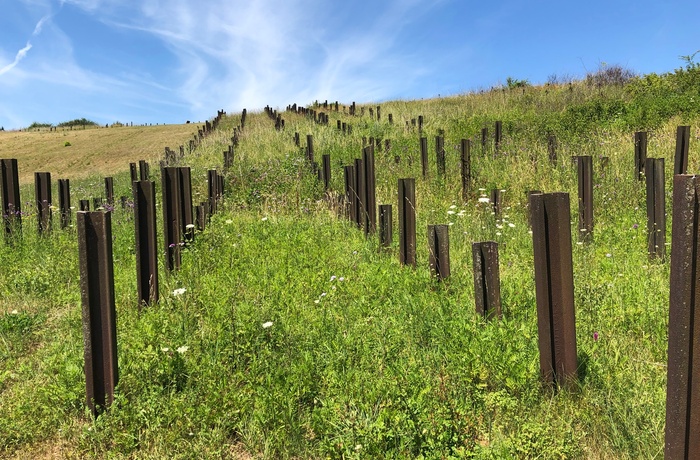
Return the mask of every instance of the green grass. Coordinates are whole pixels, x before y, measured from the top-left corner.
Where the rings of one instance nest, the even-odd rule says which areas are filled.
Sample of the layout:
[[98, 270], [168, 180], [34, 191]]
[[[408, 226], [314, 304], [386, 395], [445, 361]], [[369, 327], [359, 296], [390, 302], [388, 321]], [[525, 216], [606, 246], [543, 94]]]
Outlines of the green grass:
[[[231, 170], [226, 173], [227, 195], [208, 228], [184, 251], [181, 271], [166, 275], [161, 262], [161, 302], [140, 310], [137, 303], [132, 214], [116, 208], [113, 218], [115, 280], [120, 383], [113, 406], [94, 421], [85, 407], [80, 295], [75, 228], [37, 237], [35, 215], [25, 217], [23, 237], [11, 245], [0, 242], [0, 455], [9, 457], [136, 458], [557, 458], [660, 458], [663, 453], [669, 277], [668, 262], [649, 261], [646, 251], [645, 186], [633, 178], [633, 132], [605, 118], [567, 125], [566, 117], [600, 97], [625, 101], [624, 88], [608, 88], [604, 94], [578, 83], [576, 87], [527, 88], [426, 101], [382, 103], [382, 122], [331, 112], [330, 127], [315, 125], [301, 116], [285, 113], [286, 131], [277, 132], [265, 114], [250, 112]], [[586, 153], [595, 157], [595, 230], [592, 244], [572, 245], [580, 379], [573, 389], [553, 391], [540, 383], [532, 243], [527, 223], [526, 190], [565, 191], [572, 195], [572, 233], [576, 236], [576, 172], [568, 157]], [[376, 152], [377, 204], [394, 204], [394, 240], [391, 250], [379, 252], [377, 236], [368, 237], [328, 207], [321, 186], [310, 173], [301, 150], [293, 146], [293, 132], [314, 135], [316, 155], [332, 154], [332, 190], [343, 191], [342, 167], [361, 155], [361, 137], [391, 138], [392, 152]], [[475, 314], [470, 243], [484, 240], [499, 241], [503, 320], [487, 322]], [[416, 269], [398, 265], [397, 178], [416, 177], [418, 262]], [[238, 116], [229, 116], [183, 164], [191, 166], [196, 203], [205, 199], [207, 169], [220, 166]], [[496, 119], [504, 120], [504, 142], [499, 156], [472, 143], [473, 193], [467, 203], [461, 201], [457, 145], [462, 137], [474, 138]], [[451, 278], [441, 283], [431, 278], [428, 267], [427, 224], [450, 223]], [[651, 131], [648, 156], [665, 156], [669, 192], [676, 124], [700, 122], [697, 116], [679, 113]], [[405, 121], [424, 114], [431, 159], [429, 179], [421, 180], [418, 131], [405, 129]], [[560, 128], [559, 164], [549, 164], [542, 117]], [[436, 178], [434, 140], [438, 129], [446, 130], [447, 178]], [[72, 182], [74, 200], [103, 195], [101, 176]], [[503, 218], [499, 221], [476, 197], [497, 187], [504, 190]], [[130, 195], [127, 164], [115, 176], [115, 196]], [[353, 136], [344, 136], [335, 129], [337, 118], [353, 124]], [[693, 139], [689, 170], [699, 169]], [[31, 202], [32, 189], [25, 185], [22, 199]], [[600, 168], [600, 156], [611, 158], [606, 170]]]

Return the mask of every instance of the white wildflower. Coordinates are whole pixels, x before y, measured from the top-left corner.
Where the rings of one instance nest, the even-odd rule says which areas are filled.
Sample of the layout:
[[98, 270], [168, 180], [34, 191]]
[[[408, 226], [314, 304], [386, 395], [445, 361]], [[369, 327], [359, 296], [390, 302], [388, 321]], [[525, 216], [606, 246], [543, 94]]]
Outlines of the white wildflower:
[[512, 223], [508, 223], [508, 225], [510, 228], [514, 228], [515, 226], [516, 225]]
[[269, 220], [268, 219], [268, 217], [264, 217], [260, 220], [265, 221]]
[[185, 345], [178, 347], [176, 350], [178, 353], [183, 354], [189, 350], [189, 347]]
[[273, 324], [273, 322], [272, 321], [268, 321], [262, 324], [262, 328], [266, 329], [271, 327]]
[[172, 293], [173, 296], [178, 296], [183, 294], [186, 292], [186, 288], [177, 288], [179, 289], [175, 289]]
[[195, 227], [195, 225], [193, 224], [187, 224], [186, 227], [186, 229], [194, 229]]
[[227, 224], [231, 224], [234, 222], [230, 219], [228, 219], [224, 222]]
[[480, 197], [478, 200], [479, 203], [489, 203], [490, 201], [491, 200], [487, 197]]
[[171, 350], [167, 347], [162, 347], [161, 350], [162, 352], [166, 352], [166, 353], [170, 351]]
[[447, 214], [451, 215], [455, 214], [455, 211], [451, 210], [449, 210], [448, 209]]
[[332, 282], [338, 278], [334, 275], [332, 275], [330, 279], [330, 282]]

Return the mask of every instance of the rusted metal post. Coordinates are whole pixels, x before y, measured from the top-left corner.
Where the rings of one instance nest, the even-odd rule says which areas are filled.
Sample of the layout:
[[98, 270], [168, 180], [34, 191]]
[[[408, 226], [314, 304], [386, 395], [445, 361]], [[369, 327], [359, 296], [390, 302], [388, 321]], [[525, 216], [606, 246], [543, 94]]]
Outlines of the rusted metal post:
[[0, 162], [0, 176], [2, 188], [3, 212], [3, 217], [5, 229], [5, 236], [7, 240], [12, 237], [15, 231], [21, 232], [21, 206], [17, 160], [15, 159], [2, 159]]
[[501, 198], [502, 193], [501, 189], [491, 189], [490, 199], [493, 212], [496, 218], [499, 219], [501, 215], [502, 205], [502, 196]]
[[634, 133], [634, 150], [635, 172], [635, 177], [640, 181], [644, 179], [645, 167], [647, 155], [647, 143], [648, 135], [646, 131], [639, 131]]
[[355, 185], [354, 173], [355, 174], [353, 165], [344, 166], [345, 201], [347, 212], [347, 216], [351, 221], [356, 222], [356, 216], [355, 199], [356, 195], [354, 187]]
[[208, 199], [209, 203], [210, 215], [214, 215], [217, 211], [218, 193], [218, 175], [216, 170], [208, 170]]
[[567, 386], [577, 380], [577, 356], [573, 280], [572, 249], [570, 219], [570, 202], [568, 193], [533, 194], [529, 197], [532, 216], [535, 279], [541, 376], [546, 383]]
[[114, 206], [114, 186], [113, 177], [106, 177], [104, 178], [105, 186], [105, 193], [106, 201], [109, 206]]
[[468, 199], [469, 193], [471, 186], [471, 141], [468, 139], [461, 139], [460, 148], [460, 166], [462, 186], [462, 198], [465, 203]]
[[71, 221], [70, 196], [70, 186], [69, 179], [59, 179], [58, 182], [59, 204], [60, 220], [60, 228], [63, 229], [69, 225]]
[[474, 242], [472, 246], [474, 285], [474, 290], [476, 309], [477, 314], [487, 319], [498, 318], [502, 318], [501, 306], [498, 243], [493, 241], [486, 241], [484, 242]]
[[366, 197], [365, 188], [365, 181], [364, 164], [362, 159], [355, 159], [354, 168], [355, 173], [354, 176], [354, 191], [356, 195], [356, 223], [359, 228], [363, 228], [366, 221], [366, 212], [365, 201]]
[[134, 202], [135, 230], [135, 244], [137, 279], [139, 305], [151, 305], [159, 300], [158, 263], [157, 248], [155, 184], [151, 181], [136, 181], [132, 183]]
[[444, 136], [436, 136], [435, 140], [436, 150], [436, 167], [438, 176], [444, 178], [446, 170], [445, 165]]
[[393, 114], [389, 113], [391, 114], [388, 114], [388, 120], [389, 124], [393, 124]]
[[182, 241], [181, 233], [180, 200], [180, 176], [177, 167], [166, 167], [161, 170], [162, 176], [162, 200], [165, 250], [165, 267], [167, 271], [179, 270], [181, 263], [181, 257], [180, 244]]
[[133, 182], [139, 180], [138, 175], [137, 164], [135, 163], [131, 163], [129, 164], [130, 168], [130, 173], [131, 181]]
[[387, 248], [391, 247], [393, 241], [392, 220], [392, 205], [384, 204], [379, 206], [379, 226], [380, 248]]
[[79, 211], [86, 211], [84, 212], [90, 211], [90, 204], [89, 200], [79, 200]]
[[79, 212], [77, 216], [79, 257], [82, 311], [82, 321], [84, 345], [84, 359], [86, 382], [86, 403], [95, 417], [113, 402], [115, 388], [118, 382], [117, 345], [111, 222], [111, 213], [99, 212]]
[[149, 180], [150, 172], [149, 164], [144, 160], [139, 160], [139, 174], [140, 180]]
[[313, 135], [309, 134], [307, 136], [307, 144], [306, 149], [307, 157], [309, 161], [310, 164], [313, 164], [314, 160], [314, 152]]
[[362, 161], [364, 169], [364, 207], [365, 219], [364, 223], [365, 235], [376, 232], [376, 189], [374, 148], [371, 144], [363, 149], [363, 159]]
[[646, 189], [648, 248], [648, 253], [650, 258], [665, 259], [666, 252], [665, 245], [666, 218], [665, 213], [665, 187], [664, 158], [646, 158], [645, 164], [646, 178]]
[[415, 178], [398, 179], [398, 211], [399, 233], [399, 257], [401, 265], [409, 265], [416, 266], [416, 215]]
[[422, 176], [424, 180], [427, 179], [428, 173], [428, 156], [427, 137], [421, 137], [420, 140], [421, 165], [422, 167]]
[[502, 122], [500, 121], [496, 121], [495, 123], [494, 132], [495, 130], [494, 137], [494, 148], [496, 153], [499, 153], [502, 139]]
[[419, 115], [418, 118], [418, 125], [419, 133], [422, 133], [423, 129], [424, 121], [424, 117], [423, 115]]
[[552, 164], [556, 165], [557, 161], [557, 149], [558, 145], [557, 141], [556, 136], [552, 135], [549, 135], [548, 140], [548, 153], [549, 159]]
[[449, 242], [448, 225], [442, 224], [438, 225], [428, 225], [429, 262], [429, 266], [432, 274], [440, 281], [449, 277], [450, 273]]
[[331, 161], [330, 154], [322, 154], [322, 178], [324, 186], [324, 190], [329, 190], [331, 181]]
[[578, 174], [578, 201], [579, 227], [579, 241], [591, 242], [593, 238], [593, 169], [592, 156], [578, 156], [577, 168]]
[[48, 233], [51, 229], [51, 222], [52, 218], [51, 207], [52, 202], [51, 189], [51, 177], [49, 172], [35, 172], [35, 197], [37, 209], [37, 217], [38, 233], [43, 234]]
[[488, 128], [483, 127], [481, 131], [481, 140], [482, 152], [485, 153], [487, 148], [488, 142]]
[[204, 231], [206, 227], [206, 223], [207, 219], [206, 211], [207, 203], [203, 203], [195, 206], [195, 221], [196, 227], [198, 231]]
[[678, 126], [676, 136], [676, 145], [674, 165], [674, 175], [679, 174], [685, 174], [687, 173], [690, 132], [690, 126]]
[[194, 240], [194, 227], [193, 202], [192, 197], [191, 174], [190, 167], [178, 167], [178, 171], [180, 184], [180, 211], [181, 233], [183, 240], [189, 242]]
[[233, 146], [228, 146], [227, 150], [223, 152], [224, 162], [224, 170], [227, 171], [232, 166], [233, 162]]
[[675, 175], [673, 179], [673, 200], [670, 281], [670, 306], [668, 328], [668, 352], [665, 445], [665, 460], [684, 460], [700, 458], [700, 406], [697, 399], [700, 394], [700, 366], [696, 363], [700, 356], [700, 314], [697, 297], [700, 278], [698, 271], [700, 264], [700, 228], [698, 222], [700, 214], [700, 176], [690, 175]]
[[530, 190], [526, 191], [526, 198], [527, 202], [526, 204], [526, 208], [528, 223], [528, 227], [532, 228], [532, 212], [530, 206], [531, 199], [531, 195], [536, 194], [542, 194], [542, 190]]

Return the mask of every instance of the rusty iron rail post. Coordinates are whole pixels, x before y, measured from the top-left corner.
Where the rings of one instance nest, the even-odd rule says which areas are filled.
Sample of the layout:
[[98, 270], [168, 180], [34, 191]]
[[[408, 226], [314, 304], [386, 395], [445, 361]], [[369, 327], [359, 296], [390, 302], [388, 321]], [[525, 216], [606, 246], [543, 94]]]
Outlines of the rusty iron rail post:
[[647, 157], [648, 133], [645, 131], [639, 131], [634, 133], [634, 148], [635, 176], [637, 180], [641, 181], [644, 179], [646, 159]]
[[501, 189], [492, 189], [490, 194], [490, 198], [492, 209], [496, 219], [500, 219], [502, 207], [502, 193]]
[[112, 207], [114, 206], [114, 182], [113, 177], [104, 177], [105, 187], [105, 195], [107, 204]]
[[664, 158], [646, 158], [645, 164], [646, 178], [646, 190], [648, 249], [649, 257], [664, 260], [666, 255], [665, 242], [666, 238], [665, 189]]
[[306, 152], [309, 163], [309, 164], [313, 164], [314, 162], [314, 152], [313, 135], [309, 134], [306, 136], [307, 138]]
[[700, 458], [700, 409], [697, 398], [700, 393], [700, 366], [696, 363], [700, 355], [700, 311], [698, 311], [697, 287], [700, 281], [698, 270], [700, 266], [700, 228], [698, 222], [700, 214], [700, 176], [690, 175], [675, 175], [673, 181], [671, 266], [670, 271], [670, 302], [668, 332], [668, 352], [665, 445], [664, 459], [668, 460]]
[[376, 231], [376, 182], [375, 169], [374, 148], [371, 144], [363, 149], [363, 159], [362, 161], [364, 169], [364, 207], [365, 219], [364, 224], [365, 234], [368, 235]]
[[0, 162], [0, 176], [2, 187], [3, 218], [5, 226], [5, 236], [6, 240], [12, 238], [15, 231], [21, 233], [21, 204], [18, 173], [18, 164], [16, 159], [2, 159]]
[[420, 152], [421, 156], [422, 176], [424, 180], [428, 178], [428, 156], [427, 137], [420, 137]]
[[324, 186], [324, 190], [328, 191], [330, 189], [331, 177], [331, 159], [330, 154], [322, 154], [322, 178]]
[[552, 135], [548, 135], [548, 152], [549, 160], [553, 165], [557, 165], [557, 151], [558, 145], [557, 141], [556, 136]]
[[356, 222], [355, 193], [354, 165], [348, 165], [343, 167], [344, 171], [345, 199], [346, 216], [350, 221]]
[[60, 228], [65, 229], [69, 225], [71, 221], [70, 196], [70, 184], [69, 179], [59, 179], [58, 182], [59, 206], [60, 218]]
[[379, 226], [380, 248], [390, 248], [393, 241], [393, 230], [392, 209], [392, 205], [388, 204], [379, 205]]
[[354, 188], [356, 204], [356, 221], [355, 221], [358, 228], [363, 228], [366, 219], [365, 210], [365, 183], [364, 164], [362, 159], [354, 159]]
[[85, 212], [90, 211], [90, 204], [89, 200], [85, 199], [81, 199], [83, 200], [79, 200], [79, 211], [83, 211]]
[[86, 401], [95, 418], [113, 402], [115, 388], [118, 382], [117, 345], [111, 222], [111, 213], [101, 212], [78, 212], [77, 218], [82, 314], [82, 324], [84, 344], [84, 359], [86, 382]]
[[450, 276], [449, 238], [448, 224], [440, 224], [438, 225], [429, 225], [427, 230], [429, 249], [429, 266], [432, 275], [436, 277], [438, 281], [444, 280]]
[[218, 175], [216, 170], [208, 170], [208, 196], [210, 215], [216, 214], [217, 210], [218, 194]]
[[674, 166], [674, 175], [687, 173], [690, 132], [690, 126], [678, 126], [676, 134], [676, 142]]
[[158, 261], [156, 219], [156, 201], [155, 186], [152, 181], [136, 181], [132, 183], [134, 202], [135, 230], [135, 244], [137, 279], [139, 306], [148, 305], [159, 301]]
[[35, 172], [35, 197], [37, 209], [37, 226], [39, 234], [45, 234], [51, 231], [51, 227], [52, 214], [51, 211], [52, 200], [51, 187], [51, 176], [49, 172]]
[[472, 247], [475, 303], [477, 314], [487, 319], [498, 318], [502, 318], [501, 303], [498, 247], [498, 243], [493, 241], [487, 241], [483, 242], [473, 242]]
[[591, 242], [593, 238], [593, 169], [592, 156], [578, 156], [577, 164], [578, 182], [578, 190], [579, 240], [585, 242]]
[[190, 167], [178, 167], [178, 171], [180, 184], [180, 212], [181, 234], [185, 242], [189, 242], [193, 241], [195, 232], [194, 231], [195, 225], [193, 211], [192, 186], [191, 183], [191, 172]]
[[150, 177], [150, 168], [148, 163], [144, 160], [139, 160], [139, 176], [140, 180], [150, 180], [149, 175]]
[[162, 190], [163, 223], [164, 227], [165, 259], [165, 267], [167, 271], [179, 270], [181, 263], [181, 254], [180, 247], [181, 239], [180, 193], [180, 176], [177, 167], [166, 167], [161, 170], [162, 178], [161, 184]]
[[482, 153], [486, 154], [488, 142], [488, 128], [484, 127], [481, 131], [481, 139]]
[[435, 140], [436, 142], [436, 167], [438, 176], [444, 179], [446, 172], [445, 161], [444, 136], [436, 136]]
[[415, 178], [404, 178], [398, 180], [398, 211], [399, 233], [399, 244], [400, 248], [399, 255], [401, 265], [409, 265], [416, 266], [416, 209], [415, 182]]
[[468, 139], [461, 139], [460, 148], [460, 165], [462, 188], [462, 198], [464, 202], [468, 201], [469, 192], [471, 187], [471, 141]]
[[577, 370], [578, 366], [576, 340], [573, 277], [570, 207], [570, 202], [568, 193], [533, 194], [529, 197], [532, 216], [535, 279], [541, 376], [546, 383], [567, 386], [577, 380]]
[[500, 153], [500, 147], [502, 140], [502, 121], [497, 121], [495, 122], [494, 131], [494, 150], [496, 154]]
[[133, 182], [139, 180], [138, 174], [137, 165], [136, 163], [131, 163], [129, 164], [130, 168], [130, 173], [131, 181]]

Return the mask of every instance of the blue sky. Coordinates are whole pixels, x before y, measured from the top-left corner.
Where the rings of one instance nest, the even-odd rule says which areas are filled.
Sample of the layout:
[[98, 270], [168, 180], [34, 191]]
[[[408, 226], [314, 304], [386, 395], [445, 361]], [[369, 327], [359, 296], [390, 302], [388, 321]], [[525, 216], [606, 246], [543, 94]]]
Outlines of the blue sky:
[[10, 129], [25, 127], [34, 121], [53, 123], [84, 117], [98, 122], [169, 123], [206, 120], [222, 109], [231, 112], [260, 109], [266, 105], [282, 108], [291, 103], [307, 104], [315, 100], [375, 102], [391, 99], [417, 99], [484, 89], [505, 82], [508, 76], [543, 84], [551, 74], [580, 77], [604, 63], [621, 65], [640, 73], [672, 71], [683, 64], [679, 57], [700, 50], [700, 1], [585, 1], [357, 0], [0, 0], [0, 126]]

